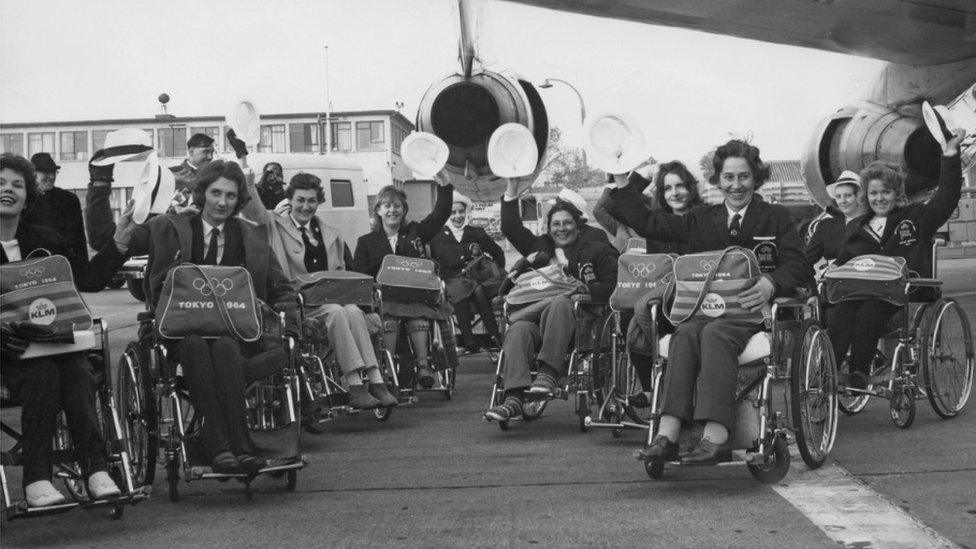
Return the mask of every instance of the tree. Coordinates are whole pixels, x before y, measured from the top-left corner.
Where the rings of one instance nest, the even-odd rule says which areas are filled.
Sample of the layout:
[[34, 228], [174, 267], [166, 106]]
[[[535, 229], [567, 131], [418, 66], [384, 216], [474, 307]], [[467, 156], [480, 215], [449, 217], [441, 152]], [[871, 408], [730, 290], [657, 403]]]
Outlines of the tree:
[[578, 148], [569, 146], [563, 142], [562, 131], [557, 127], [551, 127], [549, 137], [548, 155], [536, 185], [540, 187], [555, 188], [567, 187], [573, 189], [591, 186], [598, 186], [604, 183], [606, 177], [602, 171], [591, 168], [586, 164], [584, 151]]

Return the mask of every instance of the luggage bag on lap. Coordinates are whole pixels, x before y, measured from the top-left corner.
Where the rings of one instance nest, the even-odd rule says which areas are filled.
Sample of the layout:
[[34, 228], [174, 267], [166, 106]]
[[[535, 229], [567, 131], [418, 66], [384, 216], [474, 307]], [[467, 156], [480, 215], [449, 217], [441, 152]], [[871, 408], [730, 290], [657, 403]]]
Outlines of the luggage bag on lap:
[[909, 277], [905, 259], [900, 257], [870, 254], [856, 257], [842, 265], [830, 267], [823, 277], [825, 294], [828, 301], [834, 303], [851, 300], [878, 299], [897, 305], [904, 305], [908, 298], [904, 288]]
[[64, 256], [54, 255], [7, 263], [0, 268], [0, 323], [15, 322], [26, 322], [57, 327], [72, 327], [76, 330], [86, 330], [92, 327], [92, 314], [76, 288], [70, 264]]
[[262, 336], [261, 312], [250, 274], [245, 267], [200, 265], [185, 263], [173, 267], [167, 274], [157, 306], [158, 332], [163, 338], [176, 339], [192, 335], [207, 337], [229, 337], [244, 341], [255, 341]]
[[376, 278], [382, 292], [383, 299], [406, 303], [421, 303], [429, 305], [436, 305], [440, 302], [441, 290], [441, 281], [437, 274], [435, 261], [418, 258], [388, 254], [383, 260]]
[[309, 274], [297, 275], [295, 284], [296, 290], [301, 294], [306, 307], [316, 307], [330, 303], [345, 305], [371, 306], [373, 302], [373, 294], [374, 280], [369, 275], [348, 271], [321, 271]]

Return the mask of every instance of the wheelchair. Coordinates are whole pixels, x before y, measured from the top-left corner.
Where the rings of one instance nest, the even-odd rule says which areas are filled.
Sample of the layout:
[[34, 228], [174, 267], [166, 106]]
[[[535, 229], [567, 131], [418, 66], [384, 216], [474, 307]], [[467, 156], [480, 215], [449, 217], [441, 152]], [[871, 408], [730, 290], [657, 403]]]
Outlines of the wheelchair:
[[[156, 320], [151, 310], [137, 314], [140, 338], [128, 344], [120, 360], [117, 377], [122, 427], [131, 461], [135, 485], [152, 486], [158, 465], [166, 469], [169, 500], [176, 503], [179, 499], [179, 483], [181, 476], [187, 482], [204, 479], [237, 480], [244, 484], [246, 499], [252, 499], [251, 482], [259, 475], [267, 474], [274, 478], [286, 477], [285, 486], [290, 492], [297, 487], [297, 472], [308, 463], [308, 459], [299, 453], [300, 432], [299, 377], [297, 373], [297, 345], [291, 338], [283, 338], [289, 359], [284, 368], [262, 379], [249, 383], [244, 394], [248, 427], [262, 457], [270, 458], [267, 466], [254, 473], [217, 473], [212, 471], [203, 454], [198, 432], [201, 419], [194, 412], [180, 365], [167, 358], [167, 349], [156, 337]], [[279, 327], [284, 334], [284, 319], [281, 315]]]
[[76, 508], [84, 509], [107, 508], [111, 517], [117, 519], [122, 518], [126, 505], [134, 505], [149, 497], [149, 493], [136, 481], [125, 431], [122, 427], [109, 372], [110, 366], [110, 355], [107, 326], [103, 319], [96, 318], [90, 331], [76, 333], [76, 343], [72, 344], [71, 352], [84, 351], [94, 367], [96, 380], [95, 395], [96, 416], [106, 445], [109, 474], [121, 490], [121, 495], [113, 498], [93, 500], [88, 493], [87, 484], [81, 469], [77, 462], [78, 457], [72, 445], [64, 412], [60, 412], [56, 421], [54, 441], [54, 478], [62, 480], [70, 497], [65, 503], [39, 508], [29, 507], [25, 501], [13, 501], [5, 470], [6, 466], [19, 466], [23, 464], [23, 450], [20, 443], [21, 433], [7, 424], [0, 422], [3, 433], [13, 439], [14, 446], [1, 453], [0, 474], [3, 496], [3, 515], [8, 520], [46, 516], [66, 512]]
[[946, 244], [943, 239], [933, 241], [933, 279], [909, 278], [904, 287], [906, 298], [905, 306], [890, 320], [888, 333], [882, 337], [872, 363], [870, 375], [873, 380], [880, 380], [863, 389], [847, 388], [839, 396], [839, 407], [845, 414], [852, 415], [862, 412], [871, 397], [888, 399], [890, 418], [897, 427], [907, 429], [913, 424], [917, 411], [917, 401], [927, 399], [937, 415], [944, 419], [951, 419], [960, 413], [966, 404], [972, 389], [976, 356], [974, 352], [972, 327], [964, 310], [954, 298], [941, 296], [933, 300], [911, 301], [913, 290], [926, 288], [936, 292], [943, 284], [937, 277], [938, 249]]
[[[718, 465], [745, 464], [756, 479], [764, 483], [777, 483], [785, 477], [791, 465], [790, 440], [794, 439], [805, 465], [812, 469], [820, 467], [825, 461], [834, 443], [838, 421], [836, 382], [837, 370], [829, 338], [806, 301], [778, 297], [771, 306], [771, 331], [754, 334], [738, 358], [739, 365], [734, 428], [729, 433], [734, 459]], [[650, 445], [655, 435], [662, 408], [662, 381], [667, 372], [667, 357], [671, 336], [667, 335], [660, 340], [653, 368], [654, 390], [646, 445]], [[690, 449], [701, 435], [699, 429], [683, 429], [680, 443], [682, 450]], [[652, 480], [662, 478], [665, 463], [645, 462], [645, 471]]]
[[[306, 316], [304, 299], [298, 294], [301, 311], [301, 321], [304, 332], [303, 338], [299, 346], [299, 355], [297, 369], [302, 391], [302, 421], [306, 431], [315, 434], [324, 433], [324, 424], [342, 415], [355, 414], [362, 411], [349, 405], [348, 390], [341, 385], [342, 373], [327, 340], [324, 336], [323, 330], [313, 330]], [[383, 351], [376, 354], [380, 359], [380, 369], [390, 391], [395, 395], [399, 394], [399, 382], [391, 353]], [[378, 421], [386, 421], [392, 413], [392, 408], [378, 408], [371, 410]], [[378, 306], [373, 306], [372, 312], [379, 311]], [[378, 294], [374, 293], [376, 297], [373, 303], [378, 303]], [[374, 342], [383, 340], [379, 337], [375, 337]], [[378, 350], [381, 344], [376, 344]]]
[[[589, 295], [577, 294], [571, 297], [576, 329], [575, 342], [570, 353], [567, 376], [551, 394], [544, 396], [526, 394], [522, 408], [522, 415], [498, 422], [501, 431], [509, 431], [512, 420], [531, 421], [541, 417], [549, 401], [557, 399], [568, 400], [573, 397], [580, 432], [588, 432], [592, 405], [603, 406], [604, 393], [600, 381], [596, 379], [598, 374], [597, 361], [601, 353], [606, 353], [608, 346], [601, 336], [603, 331], [599, 328], [606, 323], [605, 303], [594, 303]], [[496, 363], [495, 378], [489, 403], [489, 409], [504, 401], [505, 382], [503, 370], [504, 351], [500, 349]], [[508, 306], [502, 297], [496, 297], [493, 302], [501, 305], [503, 313], [499, 326], [502, 333], [506, 331], [510, 316]], [[589, 320], [584, 317], [585, 310], [595, 315], [597, 319]], [[538, 373], [534, 370], [530, 372], [533, 380]]]

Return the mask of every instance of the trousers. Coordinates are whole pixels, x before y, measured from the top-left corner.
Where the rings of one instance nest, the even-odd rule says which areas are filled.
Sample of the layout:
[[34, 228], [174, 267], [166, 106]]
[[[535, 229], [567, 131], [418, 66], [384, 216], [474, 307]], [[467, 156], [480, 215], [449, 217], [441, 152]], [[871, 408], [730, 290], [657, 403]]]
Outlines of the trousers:
[[875, 353], [879, 339], [884, 335], [889, 321], [901, 307], [882, 300], [871, 299], [852, 301], [843, 301], [834, 305], [830, 313], [827, 331], [831, 341], [836, 359], [840, 364], [850, 349], [851, 354], [850, 373], [858, 371], [866, 374], [870, 373], [870, 365]]
[[718, 318], [695, 317], [677, 326], [671, 339], [667, 368], [663, 384], [663, 413], [687, 420], [715, 421], [731, 431], [734, 423], [734, 410], [737, 379], [738, 358], [752, 336], [762, 330], [762, 325], [751, 322]]
[[81, 460], [80, 467], [85, 475], [107, 469], [104, 451], [105, 446], [96, 415], [94, 394], [95, 386], [89, 363], [82, 352], [32, 359], [4, 365], [4, 377], [15, 400], [22, 404], [21, 419], [24, 470], [23, 479], [24, 487], [39, 480], [51, 480], [53, 454], [52, 443], [59, 411], [64, 410], [72, 444]]
[[549, 301], [529, 305], [510, 316], [511, 323], [506, 331], [503, 347], [503, 371], [506, 392], [530, 386], [532, 381], [530, 371], [536, 360], [542, 365], [551, 369], [557, 379], [566, 375], [568, 366], [567, 356], [574, 342], [576, 323], [571, 300], [568, 296], [558, 296]]
[[343, 374], [348, 374], [361, 369], [377, 367], [378, 363], [374, 348], [373, 342], [370, 336], [365, 314], [359, 307], [352, 305], [325, 304], [306, 312], [309, 319], [320, 319], [324, 322], [330, 346], [334, 349], [336, 359]]
[[472, 308], [476, 309], [482, 321], [486, 333], [490, 336], [497, 336], [499, 332], [490, 298], [482, 285], [476, 284], [469, 297], [454, 304], [458, 322], [458, 327], [465, 344], [470, 344], [472, 335], [472, 325], [474, 314]]

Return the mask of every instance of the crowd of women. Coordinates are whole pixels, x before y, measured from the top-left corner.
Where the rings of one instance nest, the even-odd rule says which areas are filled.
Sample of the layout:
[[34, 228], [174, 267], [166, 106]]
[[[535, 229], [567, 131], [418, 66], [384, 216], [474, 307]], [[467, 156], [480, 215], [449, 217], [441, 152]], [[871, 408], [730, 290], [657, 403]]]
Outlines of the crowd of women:
[[[390, 350], [405, 336], [414, 352], [411, 378], [400, 385], [430, 387], [434, 382], [431, 360], [427, 355], [430, 320], [441, 321], [457, 313], [463, 347], [472, 352], [480, 349], [471, 327], [475, 312], [482, 319], [488, 343], [504, 349], [505, 398], [484, 415], [497, 421], [520, 415], [525, 395], [551, 393], [565, 375], [575, 330], [569, 294], [546, 300], [513, 313], [503, 339], [490, 304], [498, 285], [468, 274], [474, 264], [488, 262], [503, 271], [505, 253], [483, 230], [465, 224], [470, 201], [454, 192], [446, 177], [437, 175], [437, 198], [431, 213], [418, 221], [409, 220], [406, 194], [392, 186], [380, 190], [373, 207], [374, 229], [357, 240], [354, 253], [318, 207], [323, 201], [322, 181], [306, 172], [291, 177], [279, 204], [268, 210], [245, 172], [247, 149], [230, 134], [239, 161], [213, 160], [195, 175], [191, 207], [133, 223], [131, 203], [116, 223], [108, 206], [112, 169], [93, 167], [88, 200], [89, 233], [98, 252], [92, 259], [72, 254], [53, 231], [21, 222], [36, 190], [33, 166], [24, 158], [4, 153], [0, 188], [0, 226], [4, 263], [22, 260], [40, 248], [69, 257], [80, 290], [97, 291], [104, 287], [129, 255], [148, 254], [146, 293], [149, 310], [156, 309], [166, 275], [178, 262], [246, 267], [258, 298], [286, 317], [286, 334], [303, 338], [294, 284], [299, 276], [322, 271], [352, 270], [376, 277], [387, 254], [437, 260], [448, 292], [436, 304], [385, 300], [379, 319], [352, 305], [325, 304], [304, 313], [323, 324], [354, 408], [396, 407], [398, 401], [385, 384], [376, 352], [377, 337]], [[647, 251], [682, 254], [775, 242], [778, 262], [736, 298], [743, 307], [758, 312], [774, 298], [810, 289], [814, 278], [813, 264], [825, 259], [840, 264], [865, 253], [901, 256], [921, 277], [930, 274], [931, 239], [961, 198], [960, 132], [943, 147], [942, 170], [935, 196], [925, 204], [905, 203], [903, 176], [894, 168], [875, 163], [859, 174], [845, 172], [829, 189], [836, 201], [835, 215], [818, 222], [806, 246], [785, 207], [764, 201], [757, 192], [770, 175], [757, 146], [735, 139], [715, 148], [709, 182], [725, 197], [721, 204], [702, 205], [698, 182], [680, 161], [659, 165], [652, 184], [647, 170], [611, 175], [616, 187], [605, 191], [596, 215], [619, 246], [632, 235], [647, 239]], [[660, 326], [673, 333], [663, 391], [663, 413], [656, 438], [642, 453], [642, 460], [709, 464], [728, 459], [738, 356], [759, 324], [727, 318], [697, 317], [676, 327]], [[95, 421], [93, 386], [83, 354], [21, 360], [22, 342], [4, 326], [4, 383], [22, 407], [25, 499], [30, 506], [50, 506], [64, 499], [51, 482], [51, 439], [58, 410], [65, 409], [74, 442], [88, 458], [83, 464], [93, 497], [117, 496], [119, 489], [105, 472], [104, 446]], [[286, 362], [285, 349], [267, 342], [245, 343], [229, 337], [205, 338], [193, 336], [166, 343], [170, 358], [181, 362], [192, 406], [202, 414], [205, 454], [215, 472], [255, 471], [264, 465], [246, 427], [243, 391], [247, 383], [268, 375]], [[536, 235], [522, 225], [514, 180], [501, 200], [502, 233], [523, 256], [539, 252], [580, 283], [574, 292], [587, 293], [594, 302], [606, 301], [616, 283], [618, 251], [602, 232], [585, 224], [581, 208], [560, 200], [546, 213], [544, 234]], [[849, 386], [864, 388], [874, 347], [894, 309], [884, 301], [866, 300], [837, 305], [827, 326], [838, 358], [851, 353]], [[703, 436], [691, 452], [678, 456], [678, 432], [692, 421], [703, 424]], [[650, 391], [650, 357], [635, 353], [634, 362], [645, 391]], [[637, 329], [648, 327], [639, 303], [632, 321]], [[99, 150], [92, 163], [109, 154]]]

